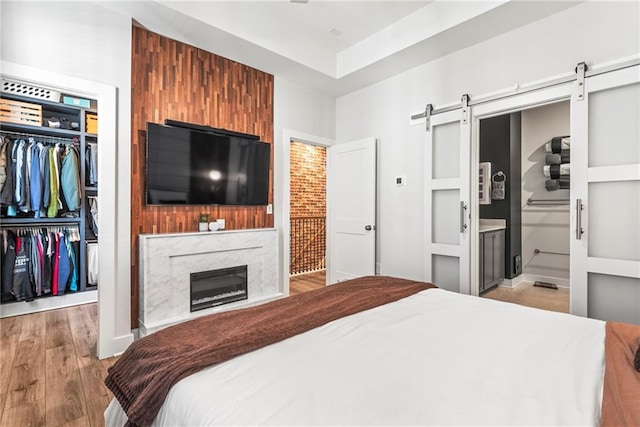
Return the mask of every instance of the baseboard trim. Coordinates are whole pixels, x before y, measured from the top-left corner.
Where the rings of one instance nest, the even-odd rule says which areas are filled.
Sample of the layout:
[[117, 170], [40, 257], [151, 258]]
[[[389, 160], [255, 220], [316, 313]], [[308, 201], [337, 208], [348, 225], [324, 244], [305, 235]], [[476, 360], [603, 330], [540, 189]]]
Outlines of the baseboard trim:
[[517, 276], [511, 279], [505, 279], [498, 285], [501, 286], [510, 288], [514, 288], [520, 285], [526, 281], [522, 274]]

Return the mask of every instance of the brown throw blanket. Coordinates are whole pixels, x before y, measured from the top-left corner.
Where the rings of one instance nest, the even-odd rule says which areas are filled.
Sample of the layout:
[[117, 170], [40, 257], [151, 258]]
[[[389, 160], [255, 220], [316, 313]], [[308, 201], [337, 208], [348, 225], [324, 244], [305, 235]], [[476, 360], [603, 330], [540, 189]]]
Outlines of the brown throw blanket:
[[640, 426], [640, 373], [634, 369], [634, 358], [640, 344], [640, 326], [614, 322], [606, 322], [605, 352], [605, 373], [603, 391], [602, 412], [600, 426]]
[[105, 382], [127, 414], [128, 420], [127, 426], [147, 427], [153, 422], [171, 387], [180, 380], [207, 367], [310, 330], [340, 318], [405, 298], [423, 290], [436, 287], [431, 284], [381, 276], [371, 276], [357, 279], [254, 307], [202, 317], [167, 328], [134, 342], [109, 370]]

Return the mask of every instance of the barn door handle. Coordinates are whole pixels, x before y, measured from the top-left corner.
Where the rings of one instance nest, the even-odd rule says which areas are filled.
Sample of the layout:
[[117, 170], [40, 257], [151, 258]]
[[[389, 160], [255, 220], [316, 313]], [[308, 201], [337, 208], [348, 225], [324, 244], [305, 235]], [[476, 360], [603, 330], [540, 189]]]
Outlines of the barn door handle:
[[465, 212], [467, 208], [463, 200], [460, 203], [460, 233], [464, 233], [465, 229], [469, 226], [465, 223]]
[[584, 231], [582, 227], [582, 212], [584, 208], [584, 206], [582, 202], [582, 199], [578, 198], [577, 200], [576, 198], [576, 238], [577, 240], [581, 240], [582, 235]]

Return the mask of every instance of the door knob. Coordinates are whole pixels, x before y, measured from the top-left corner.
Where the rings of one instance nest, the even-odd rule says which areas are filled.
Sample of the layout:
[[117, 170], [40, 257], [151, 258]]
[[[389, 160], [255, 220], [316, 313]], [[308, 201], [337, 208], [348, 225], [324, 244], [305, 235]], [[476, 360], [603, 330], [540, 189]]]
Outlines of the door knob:
[[366, 231], [370, 231], [372, 230], [372, 226], [370, 225], [366, 225], [365, 228]]

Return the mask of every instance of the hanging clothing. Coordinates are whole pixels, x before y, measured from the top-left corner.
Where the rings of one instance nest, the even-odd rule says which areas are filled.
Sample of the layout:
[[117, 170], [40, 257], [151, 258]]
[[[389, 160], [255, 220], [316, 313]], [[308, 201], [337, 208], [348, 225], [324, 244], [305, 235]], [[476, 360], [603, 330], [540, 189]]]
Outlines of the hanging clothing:
[[52, 293], [53, 281], [53, 267], [55, 256], [56, 256], [54, 248], [55, 240], [52, 232], [48, 232], [43, 235], [44, 236], [43, 243], [46, 248], [44, 250], [44, 257], [45, 261], [43, 281], [43, 294]]
[[87, 250], [87, 284], [92, 285], [98, 285], [98, 276], [99, 272], [98, 267], [98, 243], [87, 243]]
[[3, 230], [2, 234], [3, 242], [3, 257], [1, 281], [2, 299], [3, 301], [13, 293], [13, 274], [16, 256], [16, 236], [12, 230]]
[[12, 293], [17, 301], [33, 301], [34, 297], [30, 272], [30, 239], [26, 239], [19, 235], [16, 240], [16, 255], [13, 273], [13, 282]]
[[49, 152], [50, 171], [49, 175], [50, 187], [49, 206], [48, 207], [47, 215], [50, 219], [56, 217], [59, 209], [58, 199], [59, 195], [58, 193], [59, 189], [58, 180], [58, 170], [56, 162], [56, 156], [54, 147], [50, 147]]
[[81, 205], [82, 191], [80, 164], [80, 154], [76, 145], [77, 139], [72, 143], [44, 143], [31, 136], [26, 142], [23, 138], [14, 140], [1, 134], [0, 147], [0, 203], [7, 208], [7, 216], [14, 217], [18, 215], [32, 214], [33, 218], [67, 216], [77, 217]]
[[0, 136], [0, 193], [4, 187], [6, 180], [6, 169], [7, 159], [5, 149], [5, 144], [6, 144], [4, 136]]
[[86, 150], [85, 154], [87, 175], [87, 183], [92, 186], [96, 186], [98, 182], [97, 175], [97, 167], [98, 145], [97, 143], [89, 142], [86, 146]]
[[58, 248], [59, 246], [58, 257], [58, 268], [57, 273], [58, 277], [57, 284], [57, 293], [62, 294], [66, 291], [68, 282], [70, 278], [71, 274], [71, 264], [69, 250], [67, 244], [67, 240], [64, 233], [58, 233], [59, 241]]
[[11, 139], [3, 137], [4, 141], [2, 145], [2, 155], [5, 159], [4, 167], [5, 169], [5, 178], [4, 185], [0, 191], [0, 203], [3, 205], [9, 206], [13, 204], [14, 186], [14, 171], [12, 159], [12, 155], [14, 143]]
[[64, 156], [62, 160], [62, 164], [60, 177], [61, 185], [66, 205], [68, 211], [77, 211], [80, 207], [81, 193], [79, 169], [79, 157], [74, 147], [70, 145], [66, 147]]
[[30, 190], [31, 208], [35, 213], [35, 218], [40, 218], [40, 210], [42, 198], [42, 181], [40, 163], [40, 148], [38, 144], [34, 143], [30, 146], [29, 153], [30, 151], [30, 167], [29, 176]]
[[92, 232], [97, 238], [98, 234], [98, 202], [97, 197], [93, 196], [89, 196], [88, 199], [89, 204], [89, 208], [87, 211], [87, 221]]
[[71, 240], [69, 236], [69, 232], [65, 230], [65, 238], [70, 264], [70, 277], [68, 283], [68, 287], [69, 291], [74, 292], [78, 291], [78, 281], [77, 266], [76, 251], [74, 248], [74, 244]]
[[41, 164], [43, 187], [43, 197], [40, 215], [45, 217], [49, 215], [47, 215], [48, 207], [50, 204], [50, 190], [51, 186], [50, 182], [50, 162], [49, 151], [48, 147], [44, 146], [43, 147], [40, 154], [41, 158]]

